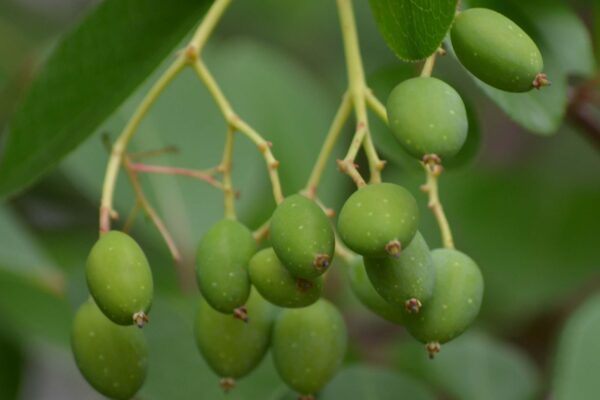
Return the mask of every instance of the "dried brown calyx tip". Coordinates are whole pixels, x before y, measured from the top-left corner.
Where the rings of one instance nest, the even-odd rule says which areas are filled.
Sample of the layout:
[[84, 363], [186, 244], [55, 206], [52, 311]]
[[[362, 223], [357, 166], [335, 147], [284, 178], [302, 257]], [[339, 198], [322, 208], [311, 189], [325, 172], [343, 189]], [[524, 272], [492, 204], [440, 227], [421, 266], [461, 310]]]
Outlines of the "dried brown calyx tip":
[[142, 311], [140, 311], [133, 314], [132, 319], [135, 325], [139, 328], [143, 328], [149, 321], [149, 317]]
[[438, 155], [434, 154], [427, 154], [423, 156], [422, 161], [424, 163], [430, 165], [434, 164], [437, 165], [441, 165], [442, 161], [440, 157]]
[[233, 311], [233, 314], [234, 318], [238, 319], [246, 323], [249, 321], [248, 312], [246, 306], [242, 306], [237, 308]]
[[402, 246], [400, 241], [396, 239], [389, 241], [385, 246], [385, 250], [390, 256], [397, 257], [399, 256], [402, 250]]
[[232, 378], [222, 378], [220, 381], [220, 385], [224, 392], [228, 392], [235, 387], [236, 383], [236, 381]]
[[313, 287], [313, 283], [311, 281], [301, 278], [297, 278], [296, 281], [296, 286], [301, 292], [305, 292], [309, 290]]
[[406, 311], [410, 314], [415, 314], [419, 313], [420, 309], [422, 308], [422, 304], [419, 300], [415, 298], [411, 298], [405, 302], [405, 307]]
[[541, 73], [537, 74], [532, 84], [533, 87], [538, 90], [544, 87], [552, 85], [551, 84], [551, 83], [547, 76], [548, 75], [544, 73]]
[[325, 271], [330, 265], [330, 259], [329, 255], [323, 254], [320, 254], [316, 255], [313, 262], [313, 266], [319, 271]]
[[315, 400], [315, 397], [312, 395], [300, 395], [298, 399], [299, 400]]
[[439, 176], [443, 171], [442, 161], [440, 157], [438, 155], [434, 154], [427, 154], [423, 156], [422, 161], [423, 165], [429, 169], [435, 176]]
[[426, 344], [426, 349], [428, 353], [430, 359], [434, 359], [436, 354], [440, 352], [441, 348], [441, 346], [439, 342], [431, 342]]

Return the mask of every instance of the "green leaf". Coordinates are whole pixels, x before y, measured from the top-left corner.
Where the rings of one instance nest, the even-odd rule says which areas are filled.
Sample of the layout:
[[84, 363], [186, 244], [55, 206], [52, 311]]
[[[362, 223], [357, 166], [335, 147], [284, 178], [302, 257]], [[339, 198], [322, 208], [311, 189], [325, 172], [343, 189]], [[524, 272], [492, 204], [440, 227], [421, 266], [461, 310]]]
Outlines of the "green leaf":
[[472, 0], [468, 3], [474, 7], [485, 7], [495, 9], [518, 23], [537, 43], [544, 57], [545, 70], [553, 85], [538, 91], [534, 90], [521, 94], [504, 92], [490, 86], [473, 77], [479, 87], [512, 119], [530, 131], [542, 135], [554, 134], [562, 123], [566, 111], [567, 101], [568, 76], [571, 74], [586, 75], [593, 73], [595, 67], [590, 36], [583, 22], [564, 3], [557, 0], [536, 0], [524, 2], [517, 0]]
[[352, 400], [393, 400], [401, 398], [415, 400], [432, 400], [436, 398], [429, 390], [417, 381], [393, 371], [376, 368], [360, 366], [351, 366], [339, 372], [333, 380], [323, 391], [319, 398], [323, 400], [354, 399]]
[[9, 339], [0, 333], [0, 398], [7, 400], [17, 400], [22, 379], [22, 374], [24, 363], [24, 358], [19, 344], [14, 341]]
[[0, 167], [0, 195], [6, 195], [20, 190], [57, 164], [59, 160], [75, 148], [95, 130], [157, 66], [172, 50], [203, 14], [210, 2], [206, 0], [175, 0], [167, 2], [159, 0], [106, 0], [99, 5], [78, 27], [64, 37], [54, 50], [9, 125], [9, 133]]
[[43, 282], [4, 270], [0, 270], [0, 330], [5, 330], [17, 337], [47, 339], [59, 344], [65, 345], [68, 343], [72, 311], [65, 298]]
[[442, 346], [442, 350], [432, 361], [427, 358], [423, 345], [412, 341], [403, 343], [397, 350], [396, 362], [402, 370], [412, 374], [426, 381], [453, 398], [464, 400], [528, 400], [536, 397], [540, 389], [540, 377], [532, 361], [513, 346], [497, 341], [482, 333], [468, 332], [457, 339]]
[[2, 246], [0, 246], [0, 269], [4, 268], [12, 270], [21, 274], [26, 274], [34, 276], [38, 276], [51, 275], [58, 272], [58, 270], [35, 241], [33, 236], [18, 219], [9, 207], [0, 203], [0, 237], [2, 241]]
[[27, 338], [34, 337], [44, 338], [64, 345], [68, 340], [68, 328], [70, 321], [70, 310], [66, 299], [60, 294], [64, 277], [40, 247], [38, 242], [25, 228], [6, 205], [0, 205], [0, 237], [2, 241], [0, 248], [0, 331], [5, 331], [9, 334]]
[[457, 4], [457, 0], [370, 0], [371, 8], [380, 31], [388, 45], [400, 59], [414, 61], [423, 59], [434, 53], [439, 47], [453, 22]]
[[573, 399], [590, 400], [598, 398], [598, 371], [600, 371], [600, 296], [598, 294], [584, 303], [569, 319], [560, 337], [555, 364], [555, 370], [553, 386], [554, 392], [553, 398], [557, 400], [569, 400]]

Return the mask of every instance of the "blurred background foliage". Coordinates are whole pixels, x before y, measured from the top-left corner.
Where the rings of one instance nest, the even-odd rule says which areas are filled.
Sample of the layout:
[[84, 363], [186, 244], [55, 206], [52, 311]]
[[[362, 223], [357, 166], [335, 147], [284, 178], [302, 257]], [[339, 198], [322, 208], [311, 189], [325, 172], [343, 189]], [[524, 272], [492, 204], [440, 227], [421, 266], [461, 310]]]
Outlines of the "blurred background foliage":
[[[553, 85], [549, 90], [516, 96], [504, 94], [472, 80], [450, 54], [440, 59], [433, 74], [449, 81], [463, 95], [471, 113], [469, 144], [444, 175], [441, 184], [442, 198], [459, 247], [478, 261], [486, 280], [486, 295], [477, 328], [446, 346], [435, 362], [428, 361], [421, 346], [396, 327], [367, 312], [349, 291], [344, 269], [338, 266], [328, 283], [327, 296], [342, 308], [352, 337], [347, 366], [323, 392], [322, 399], [398, 399], [454, 399], [459, 400], [598, 399], [600, 360], [600, 169], [600, 119], [596, 60], [600, 57], [600, 8], [595, 1], [539, 0], [472, 0], [467, 3], [495, 8], [521, 24], [540, 44]], [[0, 202], [0, 399], [99, 399], [77, 372], [69, 348], [69, 328], [74, 309], [87, 297], [82, 265], [97, 236], [97, 210], [107, 153], [101, 139], [102, 133], [114, 138], [159, 71], [155, 71], [100, 127], [96, 133], [33, 186]], [[346, 83], [343, 53], [334, 1], [236, 1], [207, 48], [206, 61], [239, 113], [274, 143], [273, 151], [280, 161], [285, 194], [302, 188]], [[149, 221], [139, 220], [134, 231], [151, 261], [158, 290], [150, 324], [145, 330], [150, 346], [150, 373], [140, 398], [159, 399], [222, 398], [216, 377], [205, 365], [194, 345], [191, 324], [196, 288], [192, 271], [194, 249], [201, 234], [222, 215], [221, 194], [208, 186], [183, 178], [144, 176], [143, 184], [185, 255], [183, 265], [175, 269], [165, 246]], [[0, 3], [0, 134], [6, 137], [11, 115], [51, 48], [98, 2], [87, 0], [8, 0]], [[155, 159], [156, 164], [203, 168], [218, 164], [226, 127], [206, 91], [189, 70], [169, 87], [145, 120], [132, 146], [136, 151], [176, 145], [181, 151]], [[370, 84], [383, 100], [398, 81], [417, 74], [418, 64], [404, 64], [396, 59], [379, 34], [366, 1], [355, 1], [362, 51]], [[257, 228], [273, 208], [263, 162], [249, 143], [240, 140], [235, 152], [234, 183], [241, 193], [238, 209], [246, 223]], [[423, 219], [421, 228], [433, 248], [442, 244], [419, 187], [423, 180], [420, 168], [394, 142], [384, 126], [371, 116], [376, 143], [389, 163], [384, 179], [408, 186], [421, 202]], [[267, 359], [226, 398], [230, 399], [283, 399], [292, 398]], [[351, 181], [336, 171], [332, 161], [320, 193], [326, 205], [337, 209], [352, 190]], [[125, 179], [119, 181], [116, 208], [125, 216], [134, 200]], [[347, 142], [337, 146], [338, 158]]]

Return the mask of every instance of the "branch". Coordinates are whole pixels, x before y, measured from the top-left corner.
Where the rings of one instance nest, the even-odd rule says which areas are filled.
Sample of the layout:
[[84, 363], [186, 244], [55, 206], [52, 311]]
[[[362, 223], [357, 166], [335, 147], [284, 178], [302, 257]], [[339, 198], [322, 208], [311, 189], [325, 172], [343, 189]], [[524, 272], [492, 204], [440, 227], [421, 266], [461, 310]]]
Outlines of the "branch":
[[134, 191], [136, 199], [136, 206], [143, 210], [148, 216], [154, 224], [162, 236], [166, 243], [173, 258], [177, 264], [181, 261], [181, 255], [170, 233], [157, 213], [152, 206], [151, 206], [144, 193], [135, 170], [131, 168], [129, 159], [125, 157], [123, 165], [127, 173]]
[[206, 66], [200, 58], [195, 58], [192, 64], [199, 78], [206, 86], [222, 114], [229, 127], [242, 133], [256, 145], [266, 162], [273, 192], [273, 196], [277, 204], [283, 201], [284, 197], [282, 192], [280, 180], [278, 172], [279, 162], [275, 158], [271, 150], [272, 144], [268, 141], [248, 124], [237, 115], [214, 78]]
[[422, 190], [429, 195], [429, 199], [428, 206], [432, 211], [437, 221], [441, 234], [444, 247], [450, 249], [454, 249], [455, 248], [451, 230], [439, 197], [438, 178], [442, 172], [443, 169], [439, 162], [440, 160], [435, 156], [426, 156], [422, 164], [426, 172], [427, 179], [426, 184], [421, 187]]

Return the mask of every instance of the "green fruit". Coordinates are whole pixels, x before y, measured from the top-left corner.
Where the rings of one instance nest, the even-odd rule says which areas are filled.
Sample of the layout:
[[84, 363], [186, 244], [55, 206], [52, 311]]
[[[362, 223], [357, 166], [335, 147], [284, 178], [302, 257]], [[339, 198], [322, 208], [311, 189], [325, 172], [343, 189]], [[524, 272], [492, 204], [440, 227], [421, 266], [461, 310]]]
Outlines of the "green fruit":
[[526, 92], [538, 85], [533, 83], [538, 80], [543, 68], [543, 61], [541, 53], [533, 40], [515, 23], [501, 14], [488, 9], [478, 8], [473, 8], [458, 14], [451, 32], [451, 39], [454, 50], [461, 63], [474, 75], [481, 80], [499, 89], [511, 92]]
[[398, 185], [387, 183], [381, 183], [366, 186], [358, 190], [349, 197], [343, 206], [338, 219], [338, 231], [345, 244], [355, 252], [368, 257], [382, 257], [390, 255], [397, 256], [402, 249], [408, 246], [417, 231], [419, 216], [417, 202], [409, 191]]
[[135, 240], [125, 233], [118, 231], [111, 231], [102, 235], [93, 247], [87, 259], [86, 270], [87, 285], [94, 300], [103, 313], [115, 323], [125, 325], [135, 323], [142, 327], [147, 320], [147, 314], [151, 306], [153, 291], [153, 283], [152, 274], [146, 256]]
[[235, 309], [244, 305], [248, 298], [251, 286], [247, 268], [249, 262], [256, 250], [256, 242], [247, 227], [237, 221], [224, 219], [213, 226], [204, 236], [200, 242], [197, 251], [197, 262], [196, 267], [197, 279], [201, 293], [209, 304], [216, 310], [225, 313], [232, 313]]
[[376, 291], [368, 277], [364, 265], [362, 261], [352, 263], [349, 270], [351, 287], [354, 293], [357, 297], [369, 310], [383, 318], [393, 323], [401, 325], [404, 324], [404, 315], [403, 308], [393, 305], [384, 300], [378, 292]]
[[321, 299], [315, 303], [305, 308], [293, 309], [286, 309], [281, 312], [275, 323], [273, 334], [272, 351], [275, 366], [280, 376], [285, 383], [298, 392], [304, 395], [314, 394], [324, 387], [336, 373], [342, 362], [345, 355], [347, 343], [347, 332], [343, 318], [335, 306], [326, 300]]
[[273, 322], [276, 308], [263, 299], [254, 289], [250, 295], [246, 307], [250, 317], [248, 321], [244, 322], [232, 316], [215, 311], [204, 299], [201, 300], [197, 312], [194, 325], [196, 343], [205, 360], [217, 375], [228, 380], [239, 379], [251, 372], [260, 362], [268, 350]]
[[309, 279], [315, 278], [325, 272], [332, 260], [334, 251], [335, 241], [334, 233], [328, 217], [315, 202], [301, 195], [293, 195], [286, 198], [277, 208], [273, 214], [270, 228], [272, 245], [275, 253], [292, 275], [302, 278]]
[[456, 250], [444, 249], [436, 249], [431, 252], [436, 275], [433, 296], [423, 307], [419, 314], [408, 316], [406, 323], [409, 332], [420, 341], [428, 344], [428, 349], [432, 355], [439, 351], [439, 345], [449, 341], [458, 336], [468, 328], [477, 316], [481, 305], [484, 288], [483, 277], [478, 267], [470, 257]]
[[430, 77], [417, 77], [402, 82], [395, 87], [388, 98], [387, 109], [390, 129], [403, 148], [415, 157], [421, 159], [426, 155], [434, 154], [443, 159], [450, 158], [459, 152], [466, 140], [468, 129], [468, 120], [465, 106], [459, 94], [449, 85], [438, 79]]
[[410, 245], [397, 257], [365, 258], [364, 262], [367, 274], [375, 290], [388, 302], [399, 307], [409, 313], [417, 313], [423, 304], [431, 298], [433, 291], [435, 279], [435, 272], [429, 248], [421, 234], [418, 231]]
[[124, 400], [131, 399], [143, 384], [147, 373], [147, 349], [145, 339], [141, 331], [135, 327], [117, 325], [107, 318], [91, 299], [79, 307], [75, 317], [72, 329], [71, 344], [77, 366], [85, 378], [98, 392], [111, 399]]
[[319, 299], [323, 288], [323, 280], [322, 275], [312, 280], [294, 277], [285, 267], [280, 261], [272, 248], [267, 248], [255, 254], [250, 261], [249, 270], [251, 282], [264, 298], [273, 304], [282, 307], [292, 308], [308, 306]]

